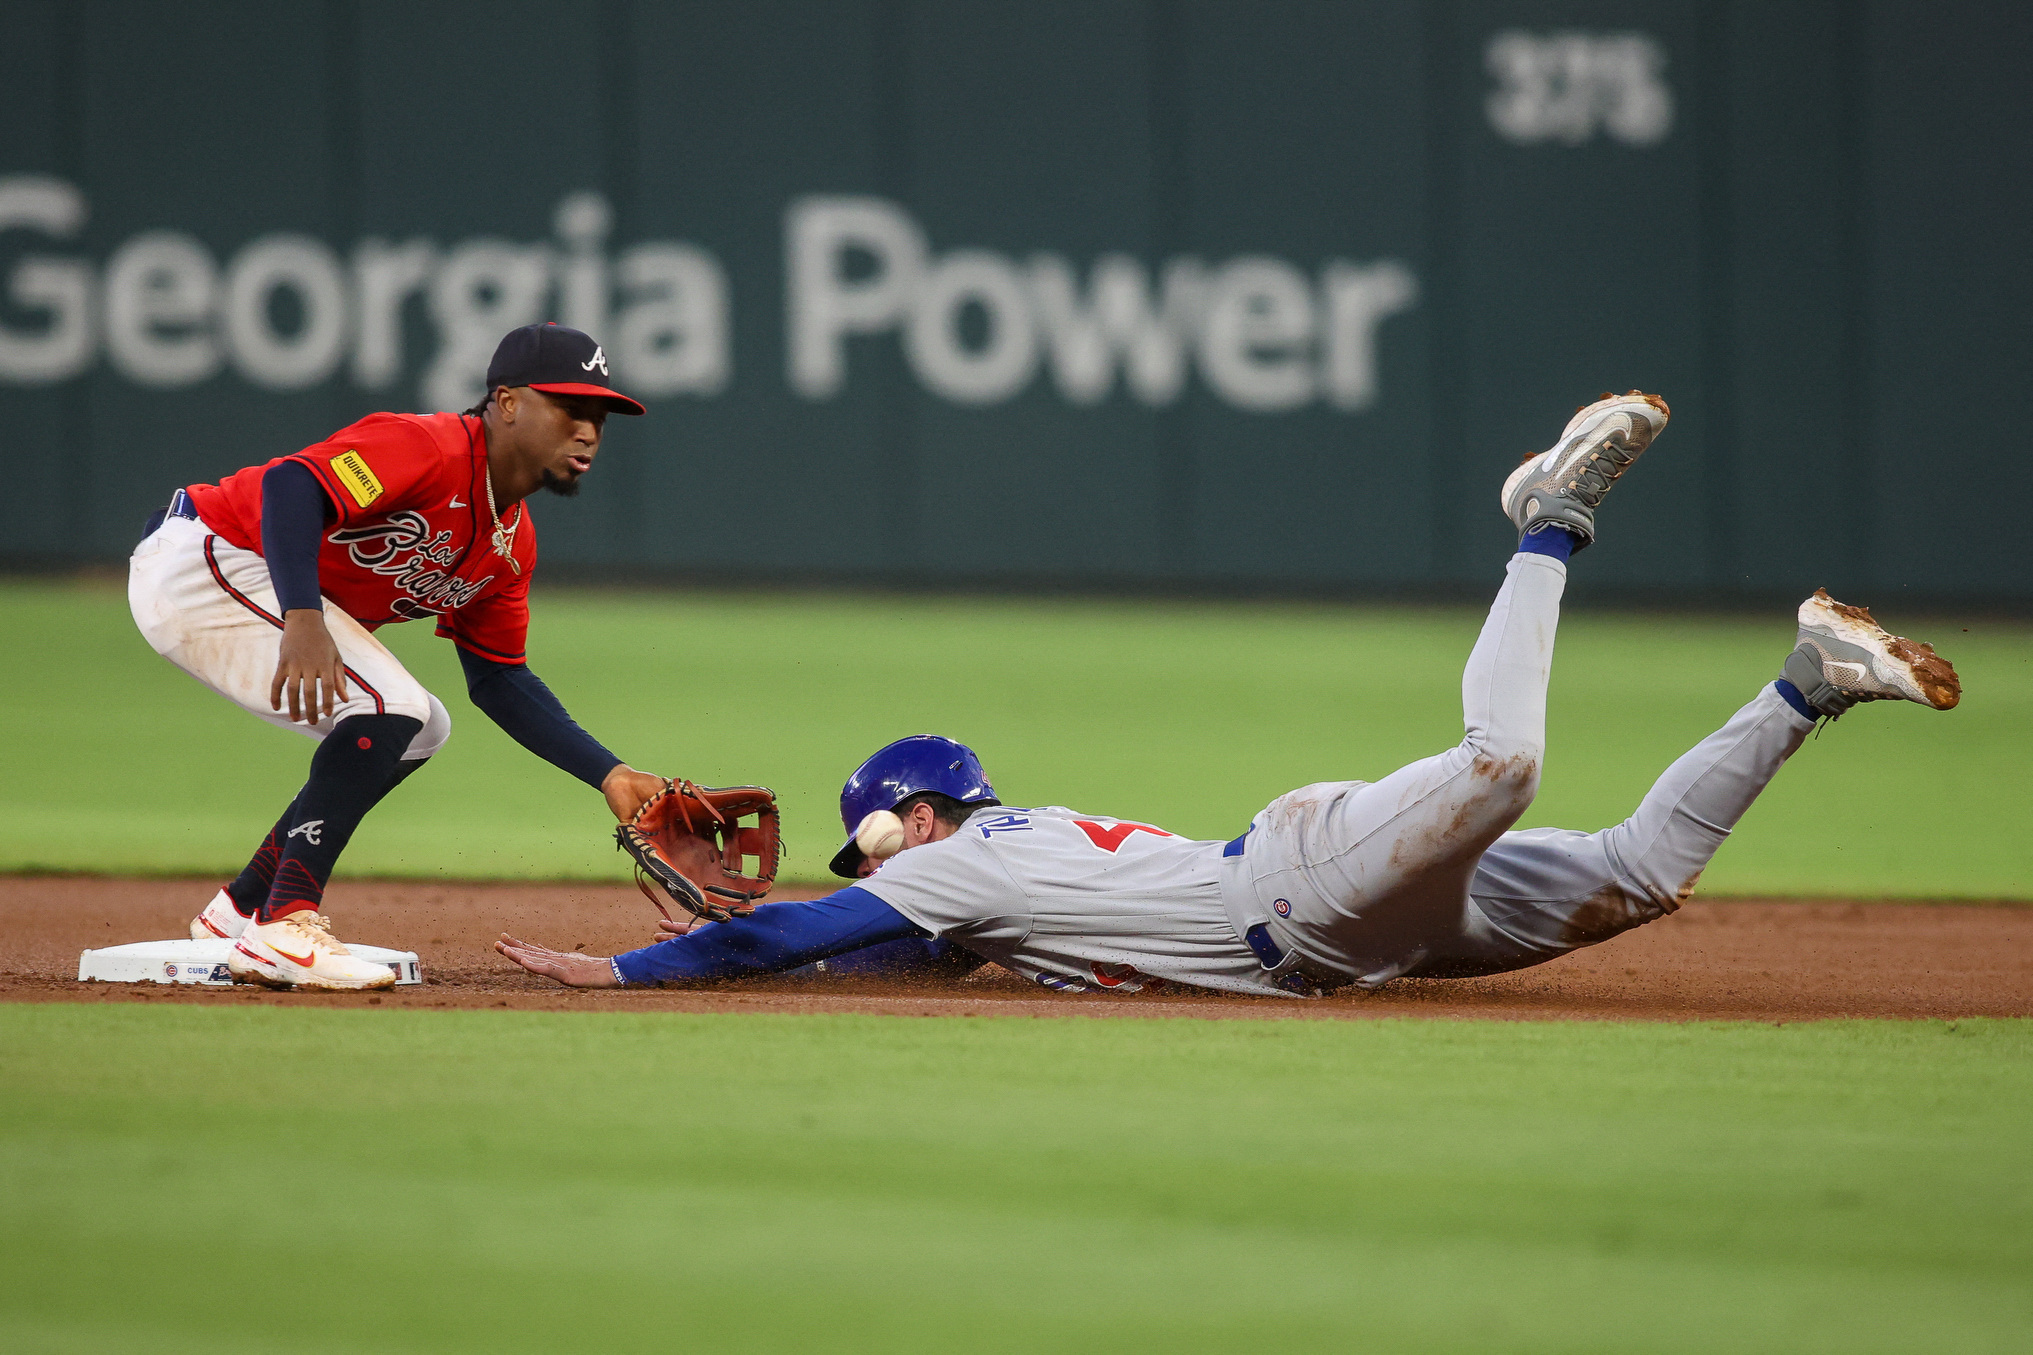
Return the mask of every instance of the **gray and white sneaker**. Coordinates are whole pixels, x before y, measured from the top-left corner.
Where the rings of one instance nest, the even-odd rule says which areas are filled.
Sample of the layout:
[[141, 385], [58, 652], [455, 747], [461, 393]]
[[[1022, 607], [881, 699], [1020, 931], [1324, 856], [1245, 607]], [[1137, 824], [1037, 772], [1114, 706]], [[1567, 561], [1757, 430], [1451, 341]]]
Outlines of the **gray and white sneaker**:
[[1781, 676], [1800, 690], [1810, 706], [1833, 719], [1860, 702], [1899, 698], [1945, 711], [1956, 706], [1961, 698], [1960, 682], [1952, 666], [1928, 645], [1888, 633], [1875, 621], [1868, 609], [1837, 602], [1819, 588], [1798, 610], [1798, 647], [1787, 659]]
[[1634, 390], [1622, 396], [1607, 395], [1578, 411], [1551, 450], [1527, 458], [1505, 481], [1500, 498], [1501, 507], [1524, 535], [1543, 525], [1563, 526], [1577, 537], [1577, 550], [1595, 539], [1593, 511], [1621, 475], [1664, 428], [1671, 414], [1663, 398]]

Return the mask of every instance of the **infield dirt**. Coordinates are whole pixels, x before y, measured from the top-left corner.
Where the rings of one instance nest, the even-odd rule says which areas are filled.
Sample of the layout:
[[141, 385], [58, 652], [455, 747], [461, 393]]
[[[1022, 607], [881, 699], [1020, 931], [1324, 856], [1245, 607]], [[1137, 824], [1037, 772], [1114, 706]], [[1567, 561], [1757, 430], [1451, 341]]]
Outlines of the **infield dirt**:
[[[1533, 970], [1471, 980], [1399, 981], [1374, 994], [1350, 990], [1313, 1002], [1215, 995], [1173, 987], [1145, 994], [1056, 995], [990, 965], [965, 980], [923, 985], [833, 978], [753, 980], [694, 990], [574, 991], [520, 972], [489, 948], [499, 932], [598, 955], [633, 948], [653, 939], [654, 912], [632, 887], [600, 884], [502, 884], [341, 881], [327, 899], [341, 938], [417, 951], [427, 983], [378, 995], [318, 995], [172, 985], [79, 983], [74, 978], [81, 949], [180, 936], [217, 881], [0, 876], [0, 1001], [131, 1001], [560, 1010], [862, 1012], [920, 1016], [1050, 1015], [1242, 1018], [1476, 1017], [1505, 1019], [1794, 1020], [1840, 1017], [2033, 1016], [2033, 906], [1693, 900], [1672, 916]], [[822, 891], [790, 887], [777, 897], [807, 897]]]

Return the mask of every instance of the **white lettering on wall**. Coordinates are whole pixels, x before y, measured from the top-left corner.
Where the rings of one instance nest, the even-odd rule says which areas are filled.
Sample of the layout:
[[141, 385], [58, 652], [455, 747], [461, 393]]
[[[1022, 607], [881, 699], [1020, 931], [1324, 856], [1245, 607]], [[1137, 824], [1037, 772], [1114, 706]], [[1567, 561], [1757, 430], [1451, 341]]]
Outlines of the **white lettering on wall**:
[[1183, 255], [1163, 264], [1155, 294], [1146, 265], [1120, 253], [1099, 257], [1083, 290], [1076, 266], [1058, 254], [1036, 253], [1024, 266], [995, 251], [969, 247], [934, 256], [921, 229], [902, 206], [877, 198], [815, 197], [794, 201], [786, 217], [788, 378], [793, 390], [811, 400], [831, 399], [849, 381], [849, 338], [898, 332], [910, 369], [928, 390], [957, 403], [990, 406], [1028, 389], [1042, 364], [1063, 397], [1080, 406], [1106, 400], [1120, 371], [1130, 397], [1157, 407], [1180, 399], [1192, 360], [1211, 391], [1239, 409], [1270, 413], [1302, 408], [1323, 398], [1333, 408], [1352, 412], [1370, 408], [1377, 401], [1377, 331], [1386, 319], [1416, 304], [1417, 282], [1403, 262], [1328, 260], [1317, 282], [1288, 260], [1248, 255], [1213, 267]]
[[361, 241], [354, 251], [353, 266], [357, 315], [357, 339], [353, 360], [353, 381], [366, 389], [380, 389], [392, 385], [403, 371], [402, 310], [407, 299], [425, 287], [438, 265], [438, 249], [428, 240], [416, 239], [397, 245], [377, 237]]
[[[227, 368], [260, 390], [313, 388], [345, 370], [357, 387], [380, 391], [417, 372], [421, 408], [463, 410], [481, 399], [487, 363], [503, 332], [548, 317], [595, 334], [611, 357], [618, 386], [648, 398], [717, 396], [732, 382], [732, 298], [726, 271], [714, 253], [691, 243], [652, 239], [612, 249], [613, 209], [599, 193], [573, 193], [555, 206], [552, 241], [362, 238], [347, 255], [308, 235], [262, 234], [220, 262], [200, 240], [173, 230], [147, 230], [122, 242], [99, 270], [87, 259], [26, 253], [7, 274], [8, 315], [0, 318], [0, 383], [26, 385], [64, 380], [88, 371], [101, 350], [125, 378], [153, 389], [192, 386]], [[786, 380], [799, 397], [826, 401], [847, 388], [855, 339], [885, 337], [927, 391], [960, 405], [997, 406], [1046, 381], [1069, 404], [1092, 407], [1115, 394], [1155, 408], [1181, 400], [1194, 371], [1216, 397], [1238, 409], [1269, 414], [1317, 405], [1357, 413], [1378, 402], [1378, 333], [1387, 320], [1417, 304], [1418, 281], [1402, 261], [1326, 259], [1311, 273], [1289, 260], [1255, 254], [1212, 263], [1185, 254], [1155, 263], [1106, 252], [1086, 266], [1050, 251], [1020, 257], [974, 246], [934, 253], [922, 228], [902, 204], [866, 195], [794, 199], [785, 214]], [[60, 241], [76, 236], [88, 209], [75, 187], [43, 176], [0, 177], [0, 230]], [[436, 345], [414, 357], [404, 349], [423, 321]]]
[[1377, 330], [1385, 318], [1411, 308], [1418, 296], [1417, 280], [1407, 267], [1393, 259], [1361, 267], [1339, 260], [1330, 262], [1323, 271], [1324, 347], [1321, 369], [1323, 394], [1335, 408], [1353, 412], [1371, 408], [1378, 398]]
[[731, 374], [728, 284], [719, 260], [703, 249], [671, 241], [639, 244], [624, 251], [616, 261], [616, 275], [624, 302], [614, 329], [613, 355], [617, 379], [630, 394], [652, 397], [686, 394], [711, 397], [725, 388]]
[[1542, 35], [1513, 30], [1494, 34], [1485, 50], [1485, 66], [1497, 83], [1485, 104], [1492, 127], [1507, 140], [1526, 145], [1553, 142], [1578, 147], [1602, 132], [1625, 145], [1645, 146], [1660, 142], [1672, 131], [1675, 101], [1663, 77], [1667, 60], [1664, 46], [1652, 36], [1636, 33], [1560, 32]]
[[[6, 294], [15, 305], [47, 314], [47, 324], [39, 334], [0, 326], [0, 380], [21, 384], [37, 384], [64, 380], [88, 369], [98, 340], [93, 325], [92, 268], [83, 260], [32, 255], [23, 258], [10, 273]], [[84, 196], [69, 183], [39, 176], [0, 179], [0, 230], [29, 230], [59, 241], [74, 236], [88, 218]]]
[[1313, 347], [1317, 323], [1311, 286], [1305, 276], [1285, 261], [1263, 257], [1237, 258], [1216, 271], [1211, 280], [1201, 338], [1202, 373], [1215, 392], [1241, 408], [1267, 412], [1293, 409], [1310, 402], [1315, 393]]
[[[253, 385], [280, 390], [307, 388], [324, 380], [340, 365], [350, 331], [348, 288], [339, 260], [327, 245], [304, 236], [272, 235], [254, 241], [236, 255], [226, 273], [223, 312], [226, 345], [237, 370]], [[295, 294], [301, 317], [293, 335], [279, 333], [273, 325], [271, 311], [275, 293], [286, 290]]]
[[[809, 399], [825, 399], [840, 392], [846, 380], [845, 337], [892, 330], [904, 319], [925, 267], [926, 245], [922, 232], [901, 207], [880, 199], [861, 197], [808, 197], [793, 202], [786, 216], [788, 376], [792, 389]], [[848, 264], [866, 261], [859, 277], [847, 276]]]
[[[925, 270], [913, 295], [905, 336], [905, 349], [915, 372], [930, 390], [958, 404], [992, 404], [1006, 400], [1028, 385], [1037, 368], [1038, 347], [1024, 281], [1014, 264], [1004, 256], [987, 250], [958, 250], [943, 256]], [[976, 347], [962, 337], [963, 317], [970, 307], [979, 309], [986, 335]]]
[[107, 346], [115, 369], [140, 385], [174, 389], [201, 381], [218, 371], [222, 358], [213, 328], [218, 289], [217, 266], [210, 252], [198, 240], [180, 232], [150, 231], [129, 239], [108, 260], [105, 288]]
[[1108, 397], [1120, 366], [1130, 395], [1146, 405], [1161, 406], [1176, 400], [1184, 388], [1193, 338], [1198, 331], [1205, 288], [1203, 270], [1195, 259], [1175, 259], [1165, 267], [1157, 298], [1153, 298], [1147, 269], [1139, 260], [1123, 255], [1104, 255], [1095, 262], [1087, 292], [1082, 296], [1072, 264], [1056, 254], [1039, 254], [1032, 257], [1030, 269], [1031, 301], [1046, 347], [1054, 383], [1065, 398], [1078, 405], [1092, 405]]
[[462, 410], [477, 403], [485, 393], [484, 377], [494, 349], [507, 331], [545, 318], [542, 312], [550, 271], [550, 251], [542, 246], [523, 246], [500, 240], [481, 239], [464, 242], [451, 251], [428, 286], [429, 310], [440, 331], [441, 344], [424, 376], [424, 402], [435, 410]]

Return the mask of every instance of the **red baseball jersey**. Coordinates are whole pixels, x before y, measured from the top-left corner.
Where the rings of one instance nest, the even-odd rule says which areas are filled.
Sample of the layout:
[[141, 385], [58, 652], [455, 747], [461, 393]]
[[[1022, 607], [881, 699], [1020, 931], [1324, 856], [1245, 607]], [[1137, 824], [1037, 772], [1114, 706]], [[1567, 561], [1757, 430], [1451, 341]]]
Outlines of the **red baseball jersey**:
[[368, 628], [428, 616], [437, 617], [437, 634], [498, 663], [526, 662], [527, 594], [536, 559], [535, 531], [524, 503], [506, 510], [504, 525], [514, 528], [511, 561], [493, 550], [493, 524], [488, 509], [485, 444], [480, 419], [447, 413], [428, 415], [376, 413], [291, 456], [244, 469], [216, 484], [192, 485], [186, 489], [206, 526], [231, 544], [261, 554], [261, 478], [270, 467], [285, 459], [302, 462], [315, 474], [338, 513], [325, 532], [318, 561], [323, 595]]

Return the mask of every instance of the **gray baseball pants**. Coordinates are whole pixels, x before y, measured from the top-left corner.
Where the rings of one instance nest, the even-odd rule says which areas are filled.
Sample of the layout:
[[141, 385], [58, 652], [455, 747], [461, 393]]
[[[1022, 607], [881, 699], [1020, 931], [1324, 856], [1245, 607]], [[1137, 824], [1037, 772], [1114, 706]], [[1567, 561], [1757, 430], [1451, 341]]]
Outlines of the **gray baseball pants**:
[[1545, 828], [1508, 831], [1534, 798], [1544, 754], [1546, 695], [1566, 565], [1552, 556], [1517, 554], [1466, 666], [1463, 683], [1465, 739], [1452, 749], [1402, 768], [1377, 782], [1318, 783], [1281, 796], [1256, 817], [1243, 852], [1224, 881], [1224, 899], [1239, 933], [1261, 921], [1286, 957], [1282, 969], [1373, 988], [1399, 976], [1455, 977], [1502, 972], [1543, 962], [1675, 911], [1736, 822], [1813, 727], [1768, 685], [1721, 728], [1667, 768], [1629, 820], [1597, 832]]

